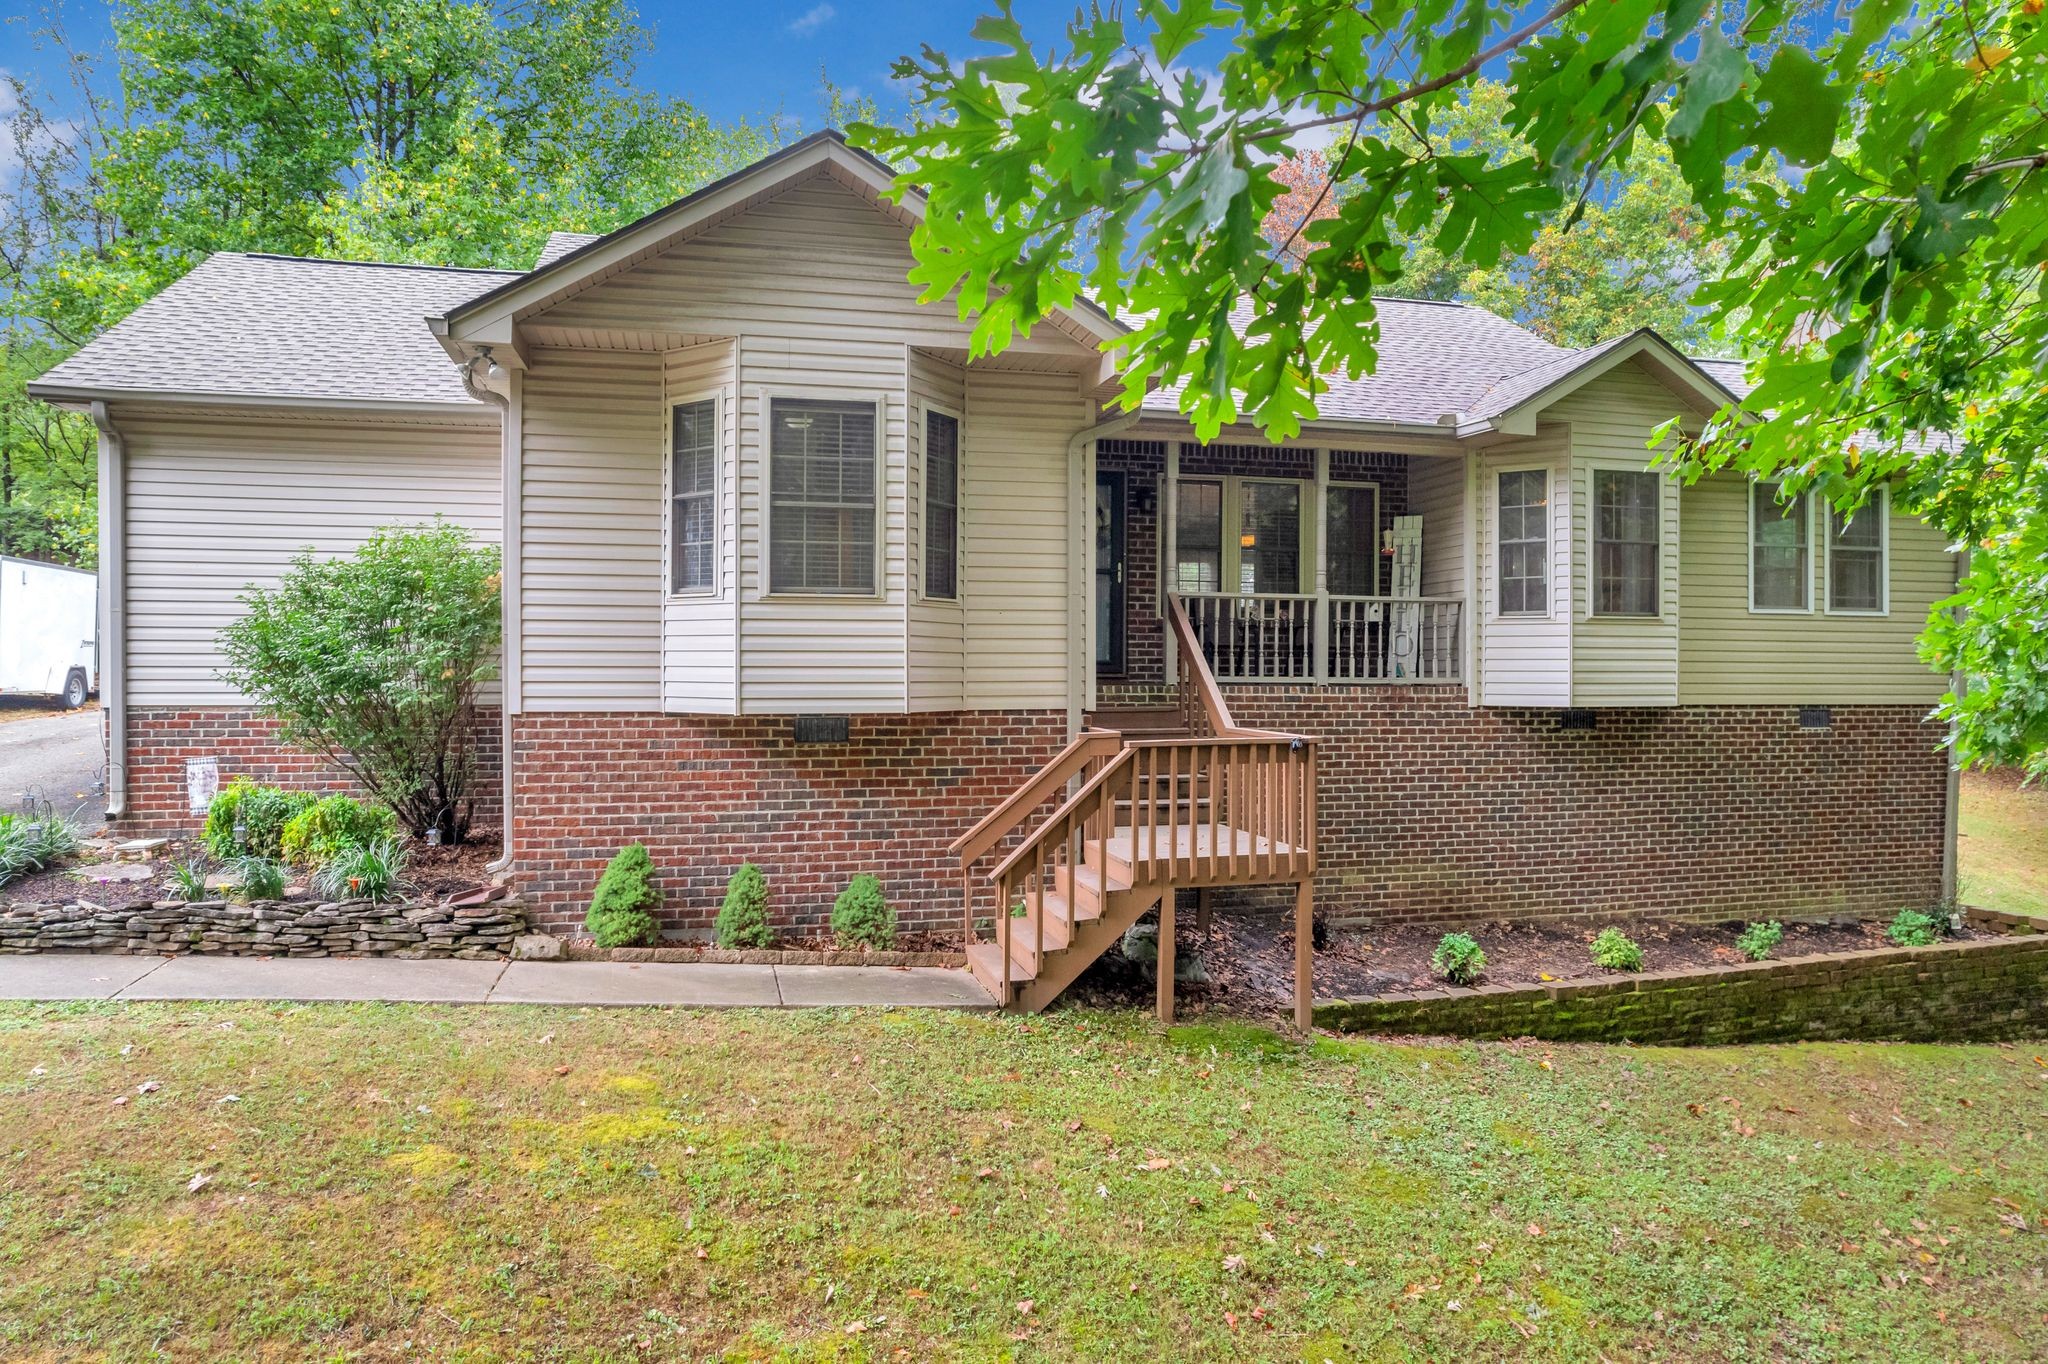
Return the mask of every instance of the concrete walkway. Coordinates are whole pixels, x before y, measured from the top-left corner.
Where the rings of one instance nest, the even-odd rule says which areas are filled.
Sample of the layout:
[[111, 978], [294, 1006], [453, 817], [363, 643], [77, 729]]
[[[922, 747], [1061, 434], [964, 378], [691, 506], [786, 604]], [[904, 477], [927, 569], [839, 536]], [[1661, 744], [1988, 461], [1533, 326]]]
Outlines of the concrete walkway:
[[42, 954], [0, 957], [0, 1000], [263, 1000], [598, 1006], [672, 1006], [689, 1008], [870, 1006], [992, 1009], [993, 1001], [965, 969], [564, 962], [494, 962], [335, 958], [272, 959], [222, 956], [145, 956]]

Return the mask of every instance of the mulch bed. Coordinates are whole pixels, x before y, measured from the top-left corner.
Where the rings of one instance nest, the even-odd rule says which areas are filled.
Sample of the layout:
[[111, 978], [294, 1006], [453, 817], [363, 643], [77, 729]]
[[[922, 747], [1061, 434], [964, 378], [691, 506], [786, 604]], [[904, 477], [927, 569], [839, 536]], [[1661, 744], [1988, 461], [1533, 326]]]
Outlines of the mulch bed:
[[[1177, 1009], [1262, 1017], [1292, 1014], [1294, 933], [1281, 919], [1217, 917], [1206, 935], [1176, 926], [1177, 954], [1198, 954], [1209, 978], [1208, 983], [1181, 982], [1176, 989]], [[1428, 965], [1443, 930], [1402, 924], [1381, 929], [1332, 931], [1314, 958], [1315, 997], [1319, 1000], [1368, 998], [1443, 987]], [[1496, 922], [1461, 928], [1478, 942], [1489, 959], [1483, 985], [1528, 985], [1607, 974], [1588, 955], [1595, 927]], [[1643, 948], [1645, 970], [1700, 968], [1746, 961], [1734, 946], [1744, 923], [1709, 925], [1640, 921], [1620, 925]], [[1149, 1007], [1155, 999], [1151, 968], [1131, 963], [1114, 950], [1090, 966], [1065, 997], [1078, 1005], [1110, 1008]], [[1771, 960], [1892, 947], [1881, 921], [1848, 924], [1786, 923], [1785, 936]], [[1998, 934], [1967, 922], [1954, 941], [1993, 937]]]
[[[101, 903], [175, 898], [170, 872], [173, 865], [191, 857], [206, 857], [204, 846], [196, 840], [175, 840], [158, 850], [150, 864], [154, 873], [149, 879], [96, 882], [70, 874], [71, 868], [113, 859], [111, 854], [85, 853], [65, 866], [22, 877], [0, 887], [0, 903], [68, 902], [81, 899]], [[469, 889], [490, 885], [492, 878], [485, 866], [501, 854], [496, 832], [487, 830], [461, 846], [435, 848], [408, 842], [409, 861], [404, 877], [407, 883], [406, 900], [435, 903]], [[306, 869], [290, 868], [286, 900], [311, 900]]]

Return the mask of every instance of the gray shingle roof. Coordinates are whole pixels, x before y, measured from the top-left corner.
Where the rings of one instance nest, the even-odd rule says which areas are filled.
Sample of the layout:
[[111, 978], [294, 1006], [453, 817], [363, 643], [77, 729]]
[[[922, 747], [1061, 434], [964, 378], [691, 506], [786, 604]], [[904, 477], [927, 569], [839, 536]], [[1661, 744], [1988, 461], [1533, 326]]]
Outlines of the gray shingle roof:
[[599, 235], [561, 231], [550, 233], [532, 267], [537, 270], [570, 253], [600, 239]]
[[424, 320], [519, 274], [515, 272], [371, 264], [218, 252], [30, 386], [40, 396], [155, 394], [308, 401], [440, 403], [477, 406]]
[[[1465, 412], [1506, 378], [1571, 358], [1578, 353], [1562, 349], [1514, 323], [1479, 307], [1455, 302], [1377, 298], [1378, 366], [1373, 374], [1354, 380], [1340, 375], [1329, 378], [1330, 390], [1318, 398], [1319, 415], [1326, 420], [1435, 425], [1442, 414]], [[1145, 411], [1160, 413], [1177, 412], [1178, 387], [1155, 390], [1144, 402]], [[1249, 314], [1242, 309], [1233, 321], [1241, 326]]]

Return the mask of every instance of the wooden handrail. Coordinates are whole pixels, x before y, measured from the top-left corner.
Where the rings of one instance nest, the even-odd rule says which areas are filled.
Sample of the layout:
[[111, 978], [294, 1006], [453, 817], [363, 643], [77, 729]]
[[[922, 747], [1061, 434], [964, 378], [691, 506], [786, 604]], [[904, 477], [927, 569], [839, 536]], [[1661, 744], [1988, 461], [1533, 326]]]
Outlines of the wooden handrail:
[[1001, 842], [1027, 814], [1074, 778], [1089, 761], [1114, 755], [1122, 745], [1121, 735], [1113, 731], [1087, 731], [1078, 736], [1018, 789], [949, 846], [949, 853], [958, 856], [964, 871]]
[[1231, 735], [1237, 728], [1206, 659], [1184, 605], [1176, 594], [1167, 594], [1168, 622], [1179, 651], [1184, 686], [1193, 691], [1203, 710], [1211, 732], [1217, 735]]
[[1002, 862], [988, 874], [991, 882], [999, 881], [1020, 862], [1036, 853], [1037, 845], [1048, 831], [1056, 827], [1090, 802], [1094, 794], [1131, 760], [1132, 755], [1142, 746], [1149, 746], [1151, 741], [1133, 741], [1132, 745], [1122, 748], [1114, 759], [1106, 764], [1059, 807]]

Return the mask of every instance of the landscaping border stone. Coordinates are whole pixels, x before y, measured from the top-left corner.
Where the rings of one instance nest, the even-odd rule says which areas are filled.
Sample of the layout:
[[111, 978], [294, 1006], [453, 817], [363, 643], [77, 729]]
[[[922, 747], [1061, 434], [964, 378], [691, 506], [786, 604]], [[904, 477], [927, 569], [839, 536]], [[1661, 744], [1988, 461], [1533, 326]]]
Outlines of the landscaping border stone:
[[924, 951], [920, 952], [867, 950], [723, 949], [708, 946], [670, 945], [655, 947], [605, 949], [582, 944], [566, 943], [562, 959], [580, 961], [644, 962], [757, 965], [807, 965], [962, 968], [967, 964], [964, 952]]
[[2048, 934], [2025, 935], [1692, 969], [1582, 978], [1535, 985], [1440, 989], [1315, 1005], [1315, 1025], [1339, 1032], [1690, 1045], [1832, 1040], [1993, 1041], [2048, 1035]]
[[186, 954], [309, 957], [337, 955], [498, 960], [508, 958], [512, 941], [527, 931], [525, 906], [511, 899], [476, 905], [296, 901], [240, 903], [213, 901], [139, 901], [109, 906], [88, 901], [16, 904], [0, 910], [0, 955], [54, 952], [173, 955]]

